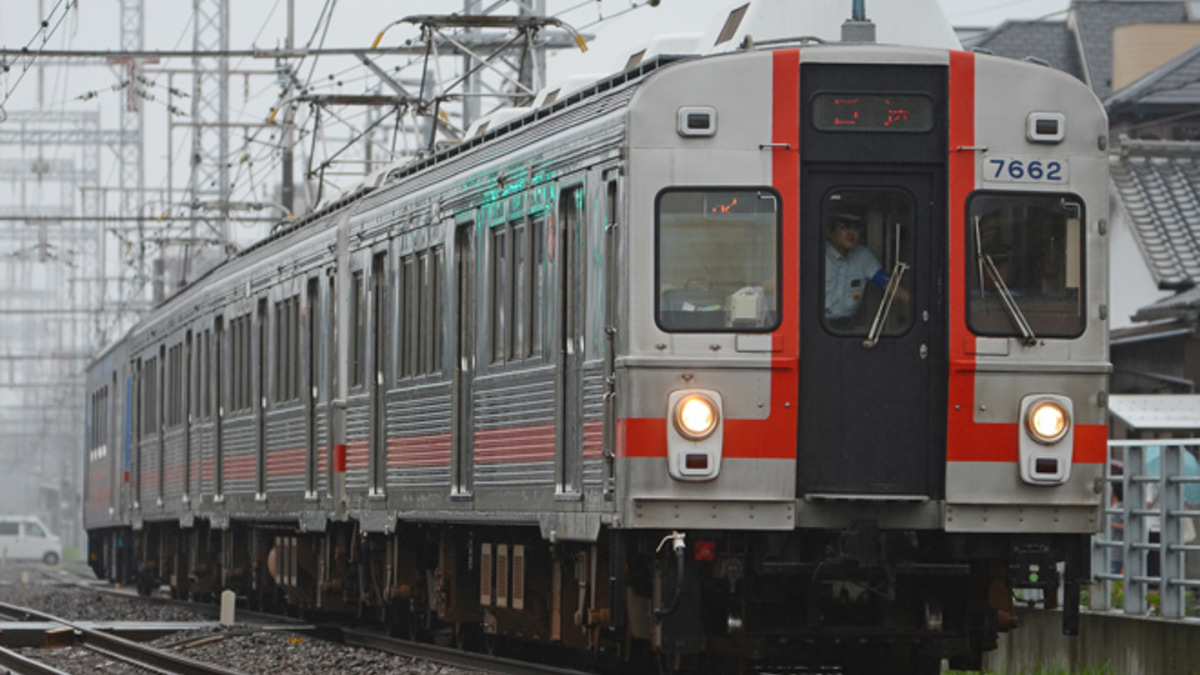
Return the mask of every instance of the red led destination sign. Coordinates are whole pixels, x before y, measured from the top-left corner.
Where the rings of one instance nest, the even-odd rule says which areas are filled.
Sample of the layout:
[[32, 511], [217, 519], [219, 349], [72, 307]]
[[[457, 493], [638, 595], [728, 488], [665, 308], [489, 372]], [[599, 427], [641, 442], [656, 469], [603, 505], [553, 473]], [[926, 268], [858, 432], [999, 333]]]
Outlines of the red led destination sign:
[[933, 105], [930, 98], [920, 95], [896, 95], [840, 93], [818, 95], [813, 99], [812, 118], [814, 126], [821, 131], [848, 132], [867, 132], [923, 133], [931, 130], [934, 126]]

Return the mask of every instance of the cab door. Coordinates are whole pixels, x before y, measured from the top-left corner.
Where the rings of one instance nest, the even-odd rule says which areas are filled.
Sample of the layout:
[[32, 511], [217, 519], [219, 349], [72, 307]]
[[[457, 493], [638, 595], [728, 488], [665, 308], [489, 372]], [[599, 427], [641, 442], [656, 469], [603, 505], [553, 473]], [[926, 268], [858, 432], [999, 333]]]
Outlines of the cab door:
[[[801, 494], [810, 498], [841, 499], [863, 497], [921, 501], [936, 496], [943, 446], [935, 415], [945, 406], [937, 381], [945, 353], [942, 254], [946, 217], [935, 196], [935, 171], [872, 174], [856, 171], [809, 169], [802, 174], [801, 241], [801, 407], [798, 456]], [[849, 252], [836, 230], [848, 223], [860, 229]]]

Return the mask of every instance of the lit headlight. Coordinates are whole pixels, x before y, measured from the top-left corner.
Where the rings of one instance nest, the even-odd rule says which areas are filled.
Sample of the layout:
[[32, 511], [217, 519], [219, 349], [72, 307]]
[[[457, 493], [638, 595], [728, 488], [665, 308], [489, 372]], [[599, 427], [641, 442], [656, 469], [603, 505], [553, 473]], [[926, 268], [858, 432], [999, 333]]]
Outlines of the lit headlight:
[[1047, 444], [1055, 443], [1065, 436], [1070, 427], [1071, 421], [1068, 412], [1057, 401], [1045, 400], [1036, 403], [1029, 408], [1026, 420], [1027, 429], [1034, 438], [1040, 442]]
[[674, 424], [679, 433], [686, 438], [695, 441], [700, 441], [710, 436], [718, 426], [719, 417], [715, 403], [706, 396], [699, 394], [691, 394], [680, 399], [676, 404], [674, 414]]

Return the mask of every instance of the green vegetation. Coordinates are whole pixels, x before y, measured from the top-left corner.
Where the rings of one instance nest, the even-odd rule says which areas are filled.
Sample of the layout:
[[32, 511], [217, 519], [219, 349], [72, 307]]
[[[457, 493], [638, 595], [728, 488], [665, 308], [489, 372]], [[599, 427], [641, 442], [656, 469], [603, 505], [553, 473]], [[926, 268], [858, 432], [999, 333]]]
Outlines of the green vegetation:
[[[1185, 590], [1184, 599], [1184, 612], [1186, 617], [1200, 617], [1200, 596], [1195, 590]], [[1123, 581], [1113, 581], [1111, 605], [1114, 610], [1121, 610], [1124, 606], [1125, 598], [1124, 585]], [[1161, 616], [1160, 608], [1161, 604], [1160, 594], [1156, 591], [1149, 591], [1146, 597], [1150, 616]], [[1089, 605], [1089, 589], [1085, 588], [1081, 598], [1081, 605], [1086, 609]]]

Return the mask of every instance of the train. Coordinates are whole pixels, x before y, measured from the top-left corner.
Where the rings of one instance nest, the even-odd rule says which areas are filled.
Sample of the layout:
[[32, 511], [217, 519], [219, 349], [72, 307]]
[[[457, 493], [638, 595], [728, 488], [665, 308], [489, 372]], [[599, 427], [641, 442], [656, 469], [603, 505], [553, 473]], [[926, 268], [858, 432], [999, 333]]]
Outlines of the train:
[[1090, 580], [1090, 536], [1100, 528], [1107, 430], [1108, 127], [1104, 109], [1085, 83], [1040, 64], [963, 51], [954, 44], [900, 46], [870, 39], [875, 24], [853, 15], [841, 42], [796, 36], [798, 3], [762, 0], [731, 9], [693, 54], [651, 54], [574, 91], [545, 91], [535, 104], [477, 124], [463, 140], [395, 168], [278, 230], [164, 301], [88, 366], [84, 512], [90, 564], [99, 578], [198, 599], [233, 590], [246, 605], [383, 625], [399, 634], [482, 649], [542, 646], [650, 672], [748, 672], [765, 664], [923, 675], [979, 667], [1002, 633], [1017, 626], [1013, 596], [1062, 608], [1063, 632], [1078, 633], [1080, 588]]

